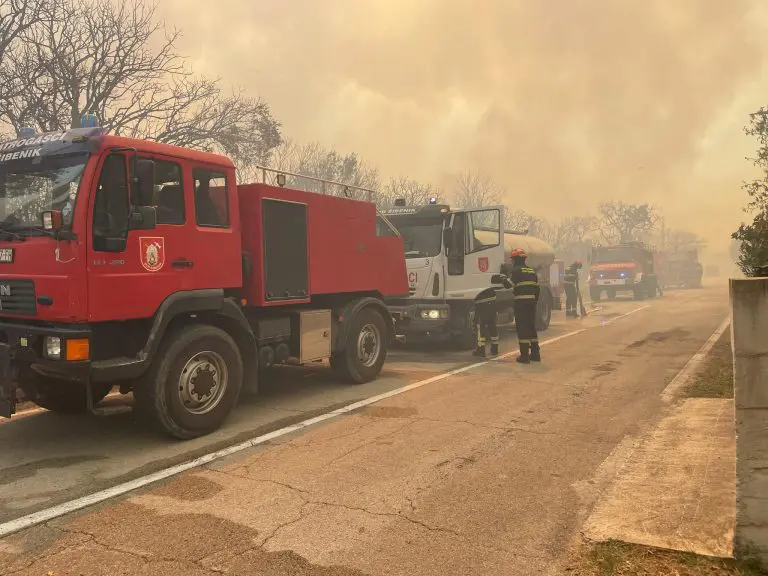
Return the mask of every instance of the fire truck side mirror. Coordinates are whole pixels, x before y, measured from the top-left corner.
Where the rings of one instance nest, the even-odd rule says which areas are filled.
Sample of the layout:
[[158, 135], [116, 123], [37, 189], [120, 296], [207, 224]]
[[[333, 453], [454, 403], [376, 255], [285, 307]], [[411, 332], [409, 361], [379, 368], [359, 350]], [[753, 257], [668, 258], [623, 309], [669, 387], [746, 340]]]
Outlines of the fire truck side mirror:
[[133, 196], [132, 200], [135, 206], [153, 206], [154, 200], [155, 164], [153, 160], [138, 158], [135, 163], [135, 171], [134, 178], [135, 186], [132, 192]]
[[135, 230], [150, 230], [156, 228], [156, 210], [154, 206], [135, 206], [131, 213], [130, 222], [130, 229]]

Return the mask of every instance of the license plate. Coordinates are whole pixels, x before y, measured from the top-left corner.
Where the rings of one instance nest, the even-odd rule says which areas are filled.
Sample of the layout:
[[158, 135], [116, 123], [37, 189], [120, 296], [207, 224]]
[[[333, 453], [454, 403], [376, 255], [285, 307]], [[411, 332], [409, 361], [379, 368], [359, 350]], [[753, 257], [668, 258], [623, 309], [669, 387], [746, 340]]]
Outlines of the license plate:
[[597, 282], [601, 285], [613, 285], [624, 284], [626, 280], [613, 279], [610, 279], [606, 280], [600, 280]]
[[4, 248], [0, 250], [0, 263], [12, 263], [14, 255], [14, 248]]

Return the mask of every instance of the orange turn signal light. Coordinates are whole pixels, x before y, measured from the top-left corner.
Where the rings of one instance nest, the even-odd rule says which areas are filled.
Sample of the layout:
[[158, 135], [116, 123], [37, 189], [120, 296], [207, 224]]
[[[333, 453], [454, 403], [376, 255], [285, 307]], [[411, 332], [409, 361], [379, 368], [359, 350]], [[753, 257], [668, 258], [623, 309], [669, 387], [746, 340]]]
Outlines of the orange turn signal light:
[[89, 338], [82, 338], [80, 339], [72, 339], [66, 340], [66, 361], [75, 361], [88, 360], [90, 351]]

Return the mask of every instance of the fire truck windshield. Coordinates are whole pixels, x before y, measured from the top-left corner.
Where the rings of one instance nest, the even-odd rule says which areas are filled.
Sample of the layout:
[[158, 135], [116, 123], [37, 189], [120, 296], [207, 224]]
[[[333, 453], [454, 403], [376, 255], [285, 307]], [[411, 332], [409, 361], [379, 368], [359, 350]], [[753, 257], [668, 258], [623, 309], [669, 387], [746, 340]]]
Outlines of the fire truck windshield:
[[398, 216], [387, 216], [400, 233], [403, 241], [406, 258], [434, 257], [440, 254], [442, 245], [442, 219], [426, 219], [406, 215]]
[[70, 227], [81, 177], [89, 157], [89, 153], [79, 153], [42, 155], [35, 157], [19, 158], [0, 163], [0, 228], [32, 233], [42, 227], [41, 212], [53, 210], [61, 210], [65, 227]]
[[611, 248], [600, 248], [595, 250], [593, 262], [596, 263], [610, 263], [633, 262], [636, 257], [636, 252], [634, 249], [625, 247], [613, 247]]

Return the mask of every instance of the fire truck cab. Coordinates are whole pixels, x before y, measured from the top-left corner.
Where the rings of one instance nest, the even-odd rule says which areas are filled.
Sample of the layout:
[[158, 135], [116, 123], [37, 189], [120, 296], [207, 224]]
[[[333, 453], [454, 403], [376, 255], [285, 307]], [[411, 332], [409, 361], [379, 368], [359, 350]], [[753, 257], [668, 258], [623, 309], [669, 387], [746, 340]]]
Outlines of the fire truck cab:
[[[403, 238], [408, 277], [409, 297], [387, 299], [399, 340], [407, 342], [430, 341], [450, 341], [462, 348], [473, 348], [476, 344], [475, 302], [478, 295], [492, 285], [493, 277], [501, 272], [504, 266], [511, 264], [511, 253], [516, 248], [523, 248], [528, 255], [527, 264], [536, 270], [541, 289], [537, 313], [537, 324], [539, 331], [549, 328], [553, 309], [561, 309], [560, 289], [550, 285], [550, 275], [555, 258], [553, 248], [544, 241], [522, 233], [508, 232], [503, 229], [505, 206], [491, 206], [468, 209], [456, 209], [436, 201], [424, 206], [406, 206], [404, 201], [384, 212]], [[514, 319], [512, 290], [497, 284], [496, 306], [500, 323], [511, 323]]]
[[92, 408], [117, 384], [124, 393], [133, 392], [136, 409], [154, 425], [177, 438], [192, 438], [220, 427], [244, 387], [256, 390], [258, 369], [292, 361], [300, 363], [329, 359], [334, 371], [352, 383], [368, 382], [380, 373], [394, 328], [383, 298], [408, 294], [401, 237], [377, 235], [377, 222], [386, 222], [372, 203], [289, 189], [279, 185], [237, 185], [234, 164], [223, 156], [153, 142], [108, 135], [100, 127], [92, 126], [53, 134], [29, 135], [0, 145], [0, 417], [11, 417], [20, 390], [25, 398], [56, 412], [75, 412]]
[[593, 302], [599, 301], [604, 291], [609, 299], [614, 299], [618, 293], [630, 292], [636, 300], [641, 300], [647, 297], [652, 298], [661, 293], [662, 287], [655, 264], [655, 254], [653, 250], [639, 242], [628, 242], [611, 246], [596, 246], [592, 248], [588, 280], [590, 295]]

